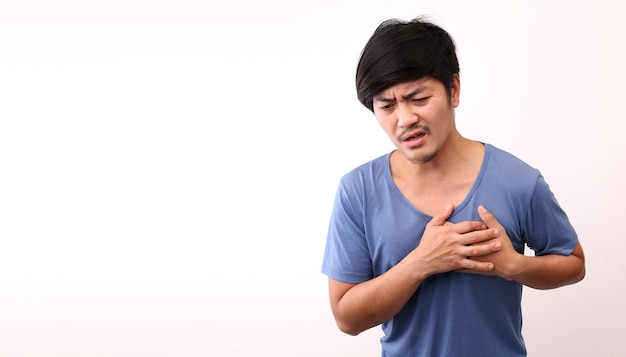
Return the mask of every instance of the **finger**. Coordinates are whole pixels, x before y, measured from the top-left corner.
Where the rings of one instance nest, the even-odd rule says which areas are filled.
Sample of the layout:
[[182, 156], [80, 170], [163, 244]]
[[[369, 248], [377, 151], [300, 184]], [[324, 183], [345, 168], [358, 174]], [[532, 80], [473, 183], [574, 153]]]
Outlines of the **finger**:
[[499, 241], [493, 241], [491, 242], [486, 242], [483, 244], [471, 245], [464, 247], [462, 254], [469, 258], [474, 257], [478, 257], [494, 253], [502, 249], [502, 243]]
[[495, 267], [493, 263], [489, 262], [481, 262], [474, 260], [469, 259], [465, 259], [461, 264], [462, 268], [456, 271], [463, 272], [473, 273], [477, 272], [488, 272], [492, 271]]
[[453, 210], [454, 206], [450, 204], [449, 204], [442, 210], [436, 215], [435, 215], [427, 225], [440, 226], [444, 225], [446, 221], [450, 216]]
[[467, 233], [463, 235], [460, 241], [462, 244], [467, 246], [472, 245], [480, 245], [486, 243], [490, 240], [499, 237], [500, 234], [498, 229], [482, 229], [484, 230], [479, 230]]
[[488, 228], [486, 224], [484, 222], [476, 221], [465, 221], [454, 224], [453, 229], [454, 232], [459, 234], [463, 234], [475, 231], [484, 230]]

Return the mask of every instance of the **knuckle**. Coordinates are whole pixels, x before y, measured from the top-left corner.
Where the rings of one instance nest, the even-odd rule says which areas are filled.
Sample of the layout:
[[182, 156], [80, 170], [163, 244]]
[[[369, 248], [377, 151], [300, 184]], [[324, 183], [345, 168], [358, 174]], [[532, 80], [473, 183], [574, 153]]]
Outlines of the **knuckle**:
[[468, 234], [467, 236], [468, 240], [468, 244], [473, 244], [477, 243], [481, 241], [480, 237], [480, 233], [475, 233], [471, 234]]

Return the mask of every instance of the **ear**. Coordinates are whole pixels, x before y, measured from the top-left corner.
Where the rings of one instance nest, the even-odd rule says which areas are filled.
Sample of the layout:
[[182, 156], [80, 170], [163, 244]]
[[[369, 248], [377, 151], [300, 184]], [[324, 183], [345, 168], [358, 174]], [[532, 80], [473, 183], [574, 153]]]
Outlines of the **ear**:
[[454, 75], [450, 93], [451, 95], [451, 104], [453, 108], [457, 108], [460, 103], [460, 77], [458, 73]]

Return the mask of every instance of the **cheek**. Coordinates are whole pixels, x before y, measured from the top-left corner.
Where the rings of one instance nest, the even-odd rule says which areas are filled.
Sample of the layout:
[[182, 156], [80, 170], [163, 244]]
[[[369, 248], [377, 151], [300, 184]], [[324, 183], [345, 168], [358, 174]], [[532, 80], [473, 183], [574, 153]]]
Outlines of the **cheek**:
[[439, 106], [435, 108], [431, 108], [427, 113], [424, 113], [425, 117], [429, 118], [429, 124], [432, 126], [447, 126], [452, 124], [453, 118], [453, 111], [450, 107], [446, 101], [445, 105]]

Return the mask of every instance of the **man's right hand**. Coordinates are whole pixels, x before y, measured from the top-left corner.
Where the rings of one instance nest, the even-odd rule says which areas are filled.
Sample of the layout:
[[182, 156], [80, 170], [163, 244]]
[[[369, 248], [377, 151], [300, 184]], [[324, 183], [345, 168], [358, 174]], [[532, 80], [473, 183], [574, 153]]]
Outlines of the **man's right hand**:
[[[447, 221], [454, 209], [454, 205], [448, 205], [427, 224], [419, 245], [407, 257], [411, 261], [419, 264], [420, 268], [425, 269], [426, 276], [460, 269], [468, 269], [489, 272], [494, 268], [493, 262], [481, 262], [470, 259], [473, 257], [484, 256], [502, 249], [501, 243], [495, 240], [498, 236], [498, 230], [487, 227], [482, 221], [465, 221], [457, 223], [452, 223]], [[487, 242], [493, 239], [492, 245]], [[477, 243], [488, 243], [477, 245]]]

